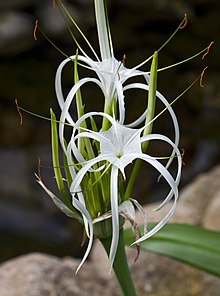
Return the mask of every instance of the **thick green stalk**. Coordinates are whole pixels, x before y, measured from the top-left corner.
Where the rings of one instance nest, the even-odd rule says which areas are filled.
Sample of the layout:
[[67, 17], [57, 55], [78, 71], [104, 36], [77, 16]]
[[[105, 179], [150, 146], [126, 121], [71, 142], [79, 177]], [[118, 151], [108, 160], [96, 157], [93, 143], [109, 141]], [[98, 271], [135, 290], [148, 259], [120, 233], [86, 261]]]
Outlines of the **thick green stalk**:
[[[114, 271], [120, 287], [121, 288], [122, 296], [136, 296], [136, 293], [132, 278], [131, 277], [130, 271], [128, 266], [127, 259], [125, 251], [124, 239], [123, 234], [123, 228], [120, 229], [119, 238], [119, 242], [117, 251], [113, 266]], [[111, 241], [111, 236], [109, 237], [104, 239], [100, 239], [100, 240], [106, 251], [109, 256]]]

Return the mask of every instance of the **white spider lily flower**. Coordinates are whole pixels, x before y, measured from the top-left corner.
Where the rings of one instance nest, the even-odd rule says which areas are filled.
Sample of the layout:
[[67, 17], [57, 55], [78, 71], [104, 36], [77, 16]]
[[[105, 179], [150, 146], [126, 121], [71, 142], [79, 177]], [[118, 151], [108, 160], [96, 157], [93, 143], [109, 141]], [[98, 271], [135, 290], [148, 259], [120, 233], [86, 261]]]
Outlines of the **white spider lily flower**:
[[[94, 0], [96, 20], [101, 59], [97, 55], [89, 42], [75, 23], [70, 16], [69, 16], [76, 27], [89, 46], [94, 56], [94, 59], [88, 56], [82, 48], [77, 44], [81, 53], [66, 58], [58, 67], [55, 80], [55, 88], [58, 102], [62, 111], [60, 119], [61, 122], [67, 122], [73, 125], [75, 121], [72, 117], [69, 111], [71, 105], [74, 101], [79, 90], [85, 85], [89, 83], [94, 83], [101, 89], [104, 99], [104, 112], [112, 115], [119, 114], [117, 119], [120, 124], [124, 124], [126, 119], [125, 100], [125, 92], [134, 89], [139, 89], [148, 92], [149, 88], [150, 72], [142, 71], [138, 69], [145, 64], [148, 60], [145, 61], [130, 69], [124, 66], [124, 57], [122, 61], [118, 61], [115, 57], [111, 38], [110, 31], [106, 17], [104, 4], [104, 0]], [[90, 70], [95, 76], [81, 78], [71, 88], [66, 96], [64, 96], [62, 88], [62, 73], [66, 63], [76, 61], [79, 66], [82, 66]], [[179, 128], [175, 114], [170, 106], [168, 110], [170, 114], [174, 126], [175, 136], [175, 144], [178, 145], [179, 139]], [[142, 123], [145, 119], [148, 108], [133, 122], [126, 125], [130, 127], [135, 127]], [[157, 91], [155, 96], [167, 107], [169, 106], [169, 102]], [[129, 82], [129, 78], [142, 77], [144, 82], [134, 82]], [[61, 144], [63, 141], [64, 125], [60, 124], [60, 132]], [[116, 113], [113, 109], [113, 102], [117, 102]], [[145, 97], [147, 99], [147, 93]]]
[[[108, 166], [108, 173], [110, 169], [110, 195], [112, 230], [112, 239], [109, 257], [110, 263], [112, 267], [117, 249], [119, 234], [119, 205], [122, 198], [119, 194], [118, 178], [120, 173], [125, 180], [125, 168], [136, 159], [140, 159], [154, 167], [166, 181], [170, 187], [170, 190], [159, 208], [163, 206], [174, 197], [173, 205], [163, 219], [151, 230], [138, 239], [135, 243], [139, 243], [155, 233], [162, 227], [165, 225], [175, 210], [178, 197], [178, 185], [180, 180], [182, 160], [180, 151], [175, 144], [170, 139], [163, 135], [155, 134], [141, 136], [145, 127], [138, 129], [129, 128], [117, 122], [114, 118], [107, 114], [100, 112], [89, 112], [81, 117], [75, 124], [73, 131], [72, 137], [67, 147], [68, 159], [71, 160], [73, 156], [81, 154], [77, 147], [77, 141], [82, 138], [88, 138], [97, 141], [100, 146], [100, 151], [97, 156], [89, 160], [85, 160], [81, 167], [74, 177], [70, 189], [73, 199], [73, 206], [76, 199], [80, 188], [82, 193], [81, 200], [81, 204], [86, 207], [81, 213], [85, 218], [84, 213], [88, 206], [83, 199], [83, 193], [84, 189], [81, 185], [83, 179], [88, 172], [95, 172], [95, 170], [90, 170], [96, 166], [101, 170], [104, 170]], [[175, 152], [175, 156], [177, 160], [177, 170], [175, 178], [171, 175], [167, 168], [160, 162], [160, 158], [151, 156], [148, 154], [142, 152], [141, 146], [142, 142], [156, 140], [165, 142], [169, 144]], [[111, 125], [109, 129], [103, 132], [94, 132], [93, 130], [85, 129], [80, 128], [82, 122], [91, 117], [92, 116], [99, 116], [107, 118]], [[84, 159], [82, 155], [80, 159]], [[103, 161], [105, 164], [103, 167]]]

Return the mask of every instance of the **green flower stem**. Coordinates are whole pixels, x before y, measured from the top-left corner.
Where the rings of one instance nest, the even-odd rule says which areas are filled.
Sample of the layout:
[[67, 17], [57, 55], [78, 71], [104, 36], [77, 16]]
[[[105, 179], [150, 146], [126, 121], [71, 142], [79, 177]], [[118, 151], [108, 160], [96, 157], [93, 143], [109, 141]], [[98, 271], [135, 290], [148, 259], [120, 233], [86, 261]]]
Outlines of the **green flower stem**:
[[135, 182], [142, 162], [141, 159], [137, 159], [135, 162], [135, 163], [130, 176], [126, 189], [124, 196], [124, 200], [128, 200], [131, 196], [131, 193]]
[[[127, 259], [125, 251], [125, 247], [123, 233], [123, 228], [121, 228], [119, 234], [119, 242], [117, 251], [113, 266], [114, 271], [123, 295], [124, 296], [136, 296], [136, 293], [132, 278], [131, 277], [130, 271], [128, 266]], [[111, 243], [111, 236], [109, 237], [104, 239], [100, 239], [100, 240], [106, 251], [109, 256], [110, 247]]]

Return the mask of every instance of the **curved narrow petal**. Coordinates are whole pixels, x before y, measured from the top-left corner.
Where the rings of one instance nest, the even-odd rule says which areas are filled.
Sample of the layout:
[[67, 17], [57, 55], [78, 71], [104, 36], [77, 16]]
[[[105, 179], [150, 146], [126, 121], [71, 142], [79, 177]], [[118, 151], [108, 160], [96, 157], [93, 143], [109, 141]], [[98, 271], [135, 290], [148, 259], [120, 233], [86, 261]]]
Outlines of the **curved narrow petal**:
[[[73, 55], [69, 57], [62, 61], [57, 69], [56, 75], [55, 78], [55, 90], [57, 97], [58, 102], [61, 109], [62, 110], [64, 103], [64, 97], [62, 89], [62, 73], [63, 69], [68, 62], [72, 62], [75, 60], [76, 56], [77, 55]], [[94, 66], [96, 63], [91, 59], [87, 57], [81, 56], [83, 55], [78, 55], [77, 58], [78, 61], [82, 61], [83, 62], [90, 67], [87, 68], [95, 72]], [[68, 113], [68, 119], [67, 119], [70, 124], [73, 124], [73, 122], [71, 117]]]
[[[174, 142], [177, 147], [179, 144], [180, 135], [179, 126], [176, 116], [171, 106], [169, 106], [169, 103], [161, 93], [157, 91], [156, 94], [156, 95], [164, 104], [164, 105], [169, 108], [167, 109], [170, 114], [171, 117], [173, 122], [175, 135], [175, 139]], [[169, 167], [173, 160], [173, 158], [171, 157], [168, 162], [167, 161], [166, 168], [168, 168]], [[171, 155], [172, 156], [174, 155], [174, 149]]]
[[[92, 166], [101, 161], [106, 160], [106, 156], [104, 155], [100, 155], [95, 158], [87, 161], [82, 167], [76, 175], [70, 187], [70, 192], [73, 194], [77, 193], [79, 187], [82, 180], [85, 175], [89, 170]], [[82, 190], [83, 192], [83, 189]]]
[[[163, 135], [157, 134], [151, 134], [149, 135], [144, 136], [141, 138], [141, 142], [145, 141], [154, 140], [159, 140], [164, 141], [170, 144], [173, 148], [174, 153], [174, 157], [176, 156], [178, 163], [176, 176], [175, 181], [178, 187], [180, 180], [181, 176], [182, 160], [181, 154], [177, 146], [167, 137]], [[173, 195], [172, 190], [172, 188], [170, 192], [165, 199], [160, 205], [160, 206], [155, 209], [158, 210], [160, 209], [169, 202]], [[171, 157], [173, 157], [172, 155]]]
[[117, 167], [113, 165], [112, 167], [111, 174], [110, 186], [111, 198], [111, 203], [112, 223], [112, 239], [109, 256], [110, 266], [110, 271], [111, 271], [114, 261], [117, 250], [119, 238], [119, 223], [118, 204], [118, 169]]
[[[80, 126], [82, 122], [86, 120], [88, 118], [94, 116], [99, 116], [106, 117], [110, 122], [111, 123], [113, 124], [115, 121], [115, 119], [113, 117], [106, 113], [102, 112], [90, 111], [92, 112], [88, 112], [82, 116], [77, 120], [75, 124], [75, 128], [81, 128]], [[91, 130], [90, 132], [97, 133], [95, 132]], [[84, 129], [88, 131], [90, 130], [86, 129]]]
[[67, 150], [70, 149], [72, 150], [73, 154], [76, 159], [78, 163], [82, 163], [86, 162], [85, 158], [83, 157], [76, 144], [76, 140], [80, 138], [88, 138], [93, 139], [97, 141], [99, 141], [99, 137], [96, 136], [95, 133], [86, 132], [82, 132], [75, 136], [72, 134], [70, 141], [67, 147]]
[[160, 222], [152, 229], [136, 241], [131, 245], [136, 244], [137, 244], [145, 240], [156, 233], [157, 232], [166, 224], [173, 214], [176, 208], [178, 196], [178, 192], [177, 191], [174, 195], [174, 202], [172, 206], [168, 212]]
[[153, 235], [159, 231], [169, 220], [173, 214], [176, 208], [177, 202], [177, 197], [175, 196], [174, 202], [172, 206], [168, 212], [160, 222], [152, 229], [140, 238], [133, 243], [132, 245], [137, 244], [145, 240]]
[[76, 271], [76, 273], [77, 273], [87, 258], [90, 252], [92, 246], [93, 240], [93, 225], [92, 220], [89, 213], [85, 207], [80, 201], [73, 197], [73, 206], [81, 213], [84, 218], [84, 220], [86, 220], [88, 224], [89, 234], [88, 232], [89, 242], [86, 251]]
[[133, 157], [135, 158], [139, 158], [147, 162], [153, 166], [164, 178], [167, 182], [171, 188], [172, 190], [172, 196], [174, 195], [178, 197], [178, 188], [176, 183], [172, 176], [166, 168], [155, 158], [150, 156], [151, 155], [143, 154], [139, 154], [133, 153]]
[[[173, 124], [174, 128], [175, 138], [174, 142], [176, 146], [178, 146], [180, 137], [179, 126], [176, 116], [170, 104], [160, 92], [156, 91], [156, 95], [161, 101], [164, 105], [167, 110], [170, 114]], [[147, 91], [149, 90], [149, 86], [145, 84], [141, 83], [134, 83], [127, 85], [124, 89], [124, 90], [135, 89], [142, 89]], [[135, 124], [140, 124], [142, 120], [144, 120], [147, 109], [139, 118], [132, 123], [127, 125], [129, 127], [134, 127], [137, 125]], [[172, 156], [168, 161], [166, 165], [166, 168], [168, 168], [172, 162], [173, 161], [173, 157]], [[175, 155], [174, 154], [174, 149], [171, 154], [171, 156]]]
[[[65, 152], [66, 150], [64, 142], [64, 128], [65, 124], [64, 124], [67, 119], [67, 122], [70, 117], [71, 117], [69, 114], [69, 108], [78, 89], [87, 83], [92, 82], [96, 84], [101, 88], [102, 88], [101, 84], [100, 84], [99, 80], [98, 80], [94, 78], [84, 78], [80, 80], [72, 87], [72, 88], [68, 94], [68, 95], [63, 105], [61, 114], [60, 118], [59, 131], [59, 135], [62, 147]], [[70, 124], [75, 125], [75, 123], [71, 118]]]
[[173, 214], [176, 208], [177, 201], [178, 197], [178, 189], [176, 184], [169, 172], [156, 160], [154, 158], [147, 156], [149, 155], [142, 156], [144, 155], [136, 155], [138, 159], [139, 158], [142, 159], [149, 163], [157, 169], [166, 180], [172, 189], [173, 190], [174, 198], [174, 202], [172, 206], [168, 212], [162, 220], [151, 230], [136, 241], [131, 245], [136, 244], [137, 244], [143, 241], [151, 236], [160, 230], [168, 221]]

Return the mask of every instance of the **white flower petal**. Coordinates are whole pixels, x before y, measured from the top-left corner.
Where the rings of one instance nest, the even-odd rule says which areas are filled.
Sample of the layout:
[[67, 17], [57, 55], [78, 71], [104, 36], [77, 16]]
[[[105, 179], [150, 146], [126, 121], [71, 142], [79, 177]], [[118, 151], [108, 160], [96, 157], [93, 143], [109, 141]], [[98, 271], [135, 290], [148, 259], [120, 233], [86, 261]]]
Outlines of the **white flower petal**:
[[89, 238], [89, 242], [85, 253], [76, 271], [76, 273], [77, 273], [87, 258], [90, 252], [92, 246], [93, 240], [93, 225], [92, 220], [89, 213], [83, 204], [75, 198], [73, 198], [73, 205], [82, 215], [88, 224], [88, 228], [85, 230], [87, 230], [87, 234]]
[[64, 213], [69, 217], [73, 218], [77, 218], [79, 221], [80, 216], [76, 215], [76, 213], [70, 209], [54, 194], [48, 189], [42, 181], [37, 174], [34, 175], [37, 177], [37, 181], [40, 185], [51, 198], [56, 206]]
[[[87, 83], [92, 82], [96, 84], [101, 87], [100, 81], [94, 78], [84, 78], [80, 80], [72, 87], [72, 88], [68, 94], [66, 99], [63, 105], [61, 114], [60, 118], [59, 131], [59, 135], [61, 144], [64, 151], [66, 150], [64, 142], [64, 131], [65, 121], [69, 119], [69, 109], [75, 95], [79, 88], [83, 86], [83, 85]], [[72, 120], [69, 122], [74, 126], [75, 124], [76, 123]]]
[[[99, 155], [99, 156], [86, 162], [78, 172], [75, 177], [70, 187], [70, 191], [72, 194], [76, 194], [81, 182], [85, 175], [89, 170], [92, 166], [101, 161], [106, 160], [106, 157], [102, 155]], [[86, 189], [88, 189], [87, 187]], [[83, 192], [83, 189], [82, 190]]]
[[124, 201], [120, 204], [118, 210], [119, 208], [119, 213], [122, 213], [126, 215], [131, 221], [135, 221], [135, 210], [133, 205], [131, 201], [132, 200], [128, 200]]
[[118, 204], [118, 168], [114, 166], [112, 166], [111, 175], [110, 187], [111, 197], [111, 203], [112, 223], [112, 239], [109, 256], [110, 266], [110, 271], [111, 271], [114, 261], [117, 250], [119, 238], [119, 223]]
[[[157, 134], [150, 134], [152, 135], [147, 135], [142, 137], [141, 140], [141, 142], [152, 140], [161, 140], [166, 142], [170, 144], [173, 148], [174, 156], [172, 152], [171, 157], [175, 156], [177, 159], [178, 164], [176, 176], [175, 181], [178, 187], [180, 180], [181, 176], [182, 160], [181, 154], [177, 146], [167, 137], [163, 135]], [[169, 202], [173, 195], [173, 193], [172, 188], [170, 192], [165, 199], [161, 204], [156, 210], [159, 210], [165, 205]], [[167, 170], [167, 165], [166, 168]]]
[[152, 229], [140, 238], [131, 245], [138, 244], [143, 241], [150, 237], [159, 231], [169, 220], [173, 214], [176, 208], [177, 200], [177, 196], [175, 196], [174, 201], [174, 202], [171, 208], [168, 212], [158, 224]]

